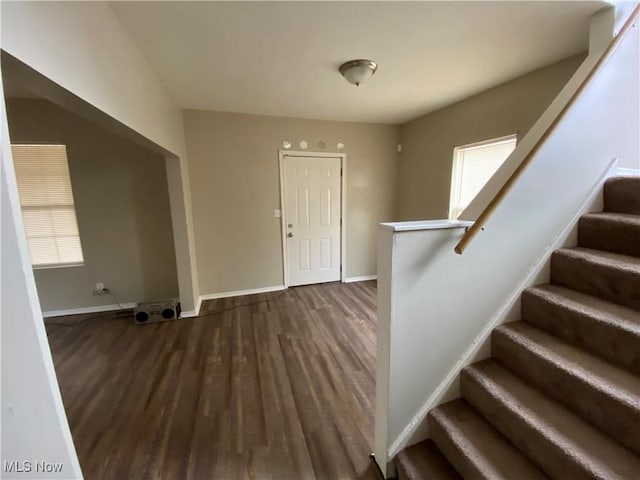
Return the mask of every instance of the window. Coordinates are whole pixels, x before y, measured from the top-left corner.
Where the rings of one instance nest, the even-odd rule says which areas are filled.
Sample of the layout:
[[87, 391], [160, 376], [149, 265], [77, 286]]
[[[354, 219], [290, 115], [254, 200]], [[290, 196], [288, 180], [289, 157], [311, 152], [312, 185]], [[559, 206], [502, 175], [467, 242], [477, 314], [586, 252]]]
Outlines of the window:
[[66, 152], [66, 145], [56, 145], [14, 144], [12, 148], [13, 157], [25, 230], [30, 250], [33, 267], [47, 267], [79, 265], [83, 263], [83, 257], [77, 223]]
[[469, 204], [487, 182], [494, 174], [515, 148], [518, 135], [514, 135], [498, 138], [454, 148], [449, 218], [456, 219]]

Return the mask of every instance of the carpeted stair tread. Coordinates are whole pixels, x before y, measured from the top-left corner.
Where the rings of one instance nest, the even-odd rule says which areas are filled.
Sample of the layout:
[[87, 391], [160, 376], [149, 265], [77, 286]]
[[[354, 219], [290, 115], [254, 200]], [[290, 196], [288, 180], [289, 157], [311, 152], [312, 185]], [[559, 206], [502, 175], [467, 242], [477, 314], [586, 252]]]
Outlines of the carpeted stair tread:
[[615, 177], [610, 179], [605, 182], [603, 195], [604, 201], [604, 211], [609, 212], [626, 213], [631, 214], [640, 215], [640, 177], [636, 176], [630, 176], [628, 177]]
[[430, 435], [440, 450], [464, 479], [489, 479], [496, 480], [529, 479], [533, 480], [548, 478], [529, 459], [520, 452], [503, 436], [488, 423], [463, 400], [459, 399], [439, 406], [429, 413], [428, 420]]
[[578, 245], [587, 248], [640, 257], [640, 215], [636, 215], [616, 213], [590, 213], [582, 216], [579, 221], [578, 228]]
[[582, 417], [636, 452], [640, 454], [640, 436], [637, 429], [640, 424], [640, 377], [634, 375], [566, 342], [524, 322], [514, 322], [502, 325], [494, 330], [492, 336], [492, 356], [520, 378], [546, 394], [562, 403]]
[[461, 378], [461, 388], [463, 397], [498, 430], [552, 478], [563, 478], [631, 479], [640, 474], [640, 458], [632, 452], [574, 414], [569, 410], [522, 381], [495, 361], [487, 360], [464, 368]]
[[395, 460], [398, 480], [459, 480], [463, 479], [449, 463], [431, 440], [426, 440], [408, 447], [399, 453]]
[[640, 376], [640, 313], [604, 300], [553, 284], [546, 284], [528, 288], [523, 292], [521, 300], [521, 312], [522, 320], [565, 340], [570, 343], [585, 349], [635, 374]]
[[556, 250], [551, 257], [551, 283], [573, 289], [635, 310], [640, 312], [640, 258], [578, 247], [574, 248]]

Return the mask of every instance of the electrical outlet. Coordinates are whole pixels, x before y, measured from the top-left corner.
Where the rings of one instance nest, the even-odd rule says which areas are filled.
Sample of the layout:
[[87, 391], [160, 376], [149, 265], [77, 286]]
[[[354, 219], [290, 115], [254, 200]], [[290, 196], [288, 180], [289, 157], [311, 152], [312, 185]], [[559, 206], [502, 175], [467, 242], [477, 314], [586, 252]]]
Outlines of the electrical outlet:
[[103, 295], [108, 290], [104, 288], [104, 283], [100, 282], [97, 282], [95, 286], [94, 294], [97, 295]]

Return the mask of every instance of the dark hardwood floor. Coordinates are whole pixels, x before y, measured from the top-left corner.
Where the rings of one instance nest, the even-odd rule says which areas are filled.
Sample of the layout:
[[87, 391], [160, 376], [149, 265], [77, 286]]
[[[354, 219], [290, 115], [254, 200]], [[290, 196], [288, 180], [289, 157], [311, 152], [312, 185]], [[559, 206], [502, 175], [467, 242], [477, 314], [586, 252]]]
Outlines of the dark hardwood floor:
[[[204, 302], [200, 318], [137, 326], [130, 317], [107, 315], [71, 326], [47, 325], [48, 335], [65, 406], [85, 479], [135, 479], [139, 478], [186, 479], [328, 479], [378, 479], [369, 455], [373, 445], [373, 417], [375, 393], [376, 305], [375, 281], [349, 284], [335, 283], [293, 288], [286, 291]], [[56, 321], [75, 321], [72, 316]]]

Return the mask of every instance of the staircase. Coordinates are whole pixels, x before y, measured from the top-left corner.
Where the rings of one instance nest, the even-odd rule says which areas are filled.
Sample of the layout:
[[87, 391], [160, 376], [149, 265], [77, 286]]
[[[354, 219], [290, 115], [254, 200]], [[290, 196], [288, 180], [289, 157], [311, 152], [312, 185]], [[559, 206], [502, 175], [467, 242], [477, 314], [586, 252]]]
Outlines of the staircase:
[[434, 479], [608, 479], [640, 479], [640, 177], [619, 177], [608, 180], [604, 189], [604, 212], [584, 215], [578, 224], [578, 247], [558, 250], [551, 256], [551, 283], [530, 288], [523, 292], [521, 302], [521, 321], [501, 325], [492, 332], [492, 358], [467, 366], [461, 373], [461, 398], [439, 406], [430, 412], [427, 419], [431, 438], [403, 450], [395, 459], [399, 480]]

